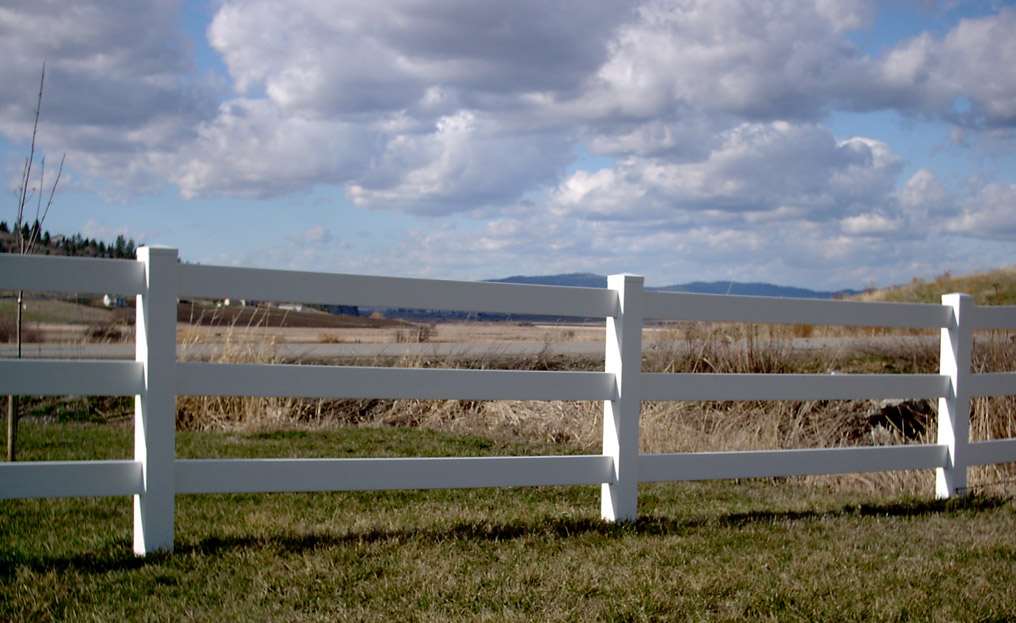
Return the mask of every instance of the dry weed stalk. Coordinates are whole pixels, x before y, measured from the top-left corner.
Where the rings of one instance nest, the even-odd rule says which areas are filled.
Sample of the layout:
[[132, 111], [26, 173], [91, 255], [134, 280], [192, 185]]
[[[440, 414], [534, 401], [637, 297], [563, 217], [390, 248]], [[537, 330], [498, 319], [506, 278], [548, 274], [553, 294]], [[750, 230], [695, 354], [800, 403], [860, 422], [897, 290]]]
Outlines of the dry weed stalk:
[[[261, 430], [286, 427], [290, 425], [295, 399], [270, 397], [221, 396], [178, 396], [176, 407], [178, 427], [186, 429], [209, 430], [233, 429], [248, 430]], [[234, 323], [228, 326], [219, 353], [208, 360], [214, 363], [279, 364], [284, 362], [277, 352], [275, 337], [257, 337], [251, 329], [261, 322], [252, 317], [246, 328], [238, 328]], [[192, 348], [202, 343], [202, 339], [195, 333], [184, 342], [181, 355], [183, 360], [196, 359]]]
[[[971, 440], [982, 441], [1016, 437], [1016, 395], [1005, 396], [977, 397], [972, 400], [970, 431]], [[1011, 332], [993, 331], [985, 339], [975, 340], [973, 355], [973, 372], [978, 373], [1016, 371], [1016, 336]], [[1016, 465], [1009, 463], [973, 467], [970, 471], [968, 483], [971, 488], [990, 488], [990, 493], [1016, 494]]]
[[[51, 184], [46, 203], [43, 209], [43, 197], [46, 193], [45, 185], [45, 157], [40, 159], [38, 179], [34, 178], [33, 170], [35, 163], [38, 131], [45, 80], [45, 61], [41, 70], [38, 94], [34, 115], [34, 121], [28, 156], [25, 160], [18, 192], [17, 215], [14, 227], [17, 243], [17, 251], [23, 255], [32, 253], [42, 231], [61, 178], [66, 154], [61, 159], [56, 178]], [[9, 395], [7, 403], [7, 430], [6, 461], [11, 462], [16, 461], [19, 411], [17, 396]], [[16, 293], [16, 307], [15, 318], [16, 358], [22, 358], [23, 330], [23, 314], [24, 292], [19, 289]], [[25, 237], [26, 219], [26, 210], [34, 196], [36, 200], [35, 221]]]

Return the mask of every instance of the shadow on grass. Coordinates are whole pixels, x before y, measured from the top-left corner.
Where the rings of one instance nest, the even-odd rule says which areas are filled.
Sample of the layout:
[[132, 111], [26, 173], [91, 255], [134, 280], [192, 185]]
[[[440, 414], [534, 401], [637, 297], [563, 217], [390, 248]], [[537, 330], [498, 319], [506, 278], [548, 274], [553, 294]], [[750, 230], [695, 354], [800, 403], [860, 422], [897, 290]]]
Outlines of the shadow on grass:
[[971, 495], [947, 500], [906, 499], [883, 504], [858, 504], [825, 511], [758, 511], [699, 517], [674, 518], [657, 515], [642, 515], [636, 521], [612, 523], [594, 518], [547, 517], [526, 521], [501, 523], [483, 522], [461, 522], [445, 527], [406, 529], [378, 529], [342, 534], [322, 533], [237, 536], [209, 536], [195, 543], [178, 543], [174, 554], [156, 553], [143, 558], [134, 556], [126, 539], [111, 540], [103, 550], [58, 556], [21, 557], [0, 551], [0, 578], [12, 578], [17, 567], [27, 567], [37, 571], [57, 571], [74, 570], [89, 574], [134, 570], [166, 563], [175, 556], [218, 556], [241, 550], [258, 549], [297, 554], [317, 549], [346, 547], [359, 544], [397, 544], [408, 542], [431, 542], [464, 541], [497, 542], [521, 539], [563, 540], [588, 537], [619, 538], [637, 536], [679, 536], [702, 530], [717, 530], [755, 525], [785, 525], [789, 523], [818, 521], [833, 518], [897, 517], [904, 518], [994, 511], [1011, 503], [1011, 499], [1001, 496]]
[[29, 557], [0, 551], [0, 579], [7, 581], [13, 579], [17, 568], [22, 567], [38, 572], [63, 572], [74, 570], [85, 574], [98, 575], [114, 572], [137, 570], [148, 566], [159, 565], [167, 561], [173, 555], [161, 552], [145, 557], [138, 557], [133, 554], [131, 543], [126, 539], [119, 539], [108, 542], [104, 548], [95, 551], [70, 553], [64, 556], [52, 555]]
[[918, 498], [899, 500], [888, 503], [847, 505], [837, 510], [825, 511], [761, 511], [724, 515], [712, 525], [742, 526], [753, 524], [770, 524], [854, 516], [865, 517], [918, 517], [939, 514], [952, 514], [963, 512], [991, 511], [1009, 504], [1010, 499], [1003, 496], [972, 494], [964, 497], [940, 500]]

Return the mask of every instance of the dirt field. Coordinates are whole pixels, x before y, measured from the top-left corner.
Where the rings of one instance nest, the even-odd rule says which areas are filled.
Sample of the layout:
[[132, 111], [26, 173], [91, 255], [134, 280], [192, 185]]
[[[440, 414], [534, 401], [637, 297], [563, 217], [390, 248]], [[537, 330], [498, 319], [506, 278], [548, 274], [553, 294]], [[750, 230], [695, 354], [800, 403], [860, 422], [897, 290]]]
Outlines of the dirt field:
[[[414, 325], [403, 323], [382, 327], [235, 327], [231, 330], [256, 339], [273, 339], [277, 343], [301, 344], [328, 343], [336, 344], [441, 343], [561, 342], [595, 342], [604, 340], [604, 327], [593, 325], [542, 325], [506, 322], [477, 322], [473, 323], [445, 323], [433, 325]], [[214, 343], [230, 338], [230, 328], [179, 324], [178, 339], [183, 342]]]
[[[604, 326], [591, 325], [541, 325], [505, 322], [450, 323], [432, 325], [414, 325], [407, 323], [392, 323], [387, 326], [339, 327], [274, 327], [235, 325], [203, 325], [180, 322], [177, 331], [178, 344], [212, 344], [233, 341], [273, 342], [277, 344], [386, 344], [409, 343], [486, 343], [525, 342], [555, 343], [570, 342], [604, 342]], [[92, 325], [61, 323], [31, 323], [31, 331], [26, 333], [26, 342], [50, 344], [115, 343], [134, 342], [134, 327], [129, 325]]]
[[[592, 342], [604, 340], [604, 323], [550, 324], [507, 322], [414, 323], [380, 317], [332, 314], [311, 309], [289, 310], [272, 307], [223, 307], [201, 306], [182, 301], [178, 307], [178, 341], [182, 343], [219, 343], [232, 339], [271, 340], [279, 344], [379, 344], [404, 343]], [[104, 343], [110, 344], [132, 342], [134, 338], [134, 310], [132, 306], [116, 309], [43, 297], [26, 301], [25, 341], [31, 343], [59, 344]], [[0, 301], [4, 318], [13, 317], [13, 301]]]
[[181, 304], [177, 316], [181, 323], [178, 333], [182, 341], [216, 342], [228, 337], [231, 332], [241, 331], [246, 335], [273, 339], [278, 343], [365, 343], [454, 343], [540, 342], [601, 341], [605, 338], [603, 324], [543, 324], [508, 322], [415, 323], [370, 316], [352, 316], [331, 314], [314, 310], [297, 311], [258, 307], [195, 308], [187, 304]]

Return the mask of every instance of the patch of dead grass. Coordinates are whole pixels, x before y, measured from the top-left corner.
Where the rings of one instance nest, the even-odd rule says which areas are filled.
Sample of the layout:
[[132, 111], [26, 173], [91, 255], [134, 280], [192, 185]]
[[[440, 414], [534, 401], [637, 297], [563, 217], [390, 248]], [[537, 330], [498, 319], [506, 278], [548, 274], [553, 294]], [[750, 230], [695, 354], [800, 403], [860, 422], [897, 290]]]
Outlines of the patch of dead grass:
[[[182, 396], [178, 400], [178, 426], [188, 430], [269, 430], [281, 428], [396, 427], [422, 428], [517, 441], [547, 442], [596, 453], [602, 440], [602, 405], [597, 402], [255, 398]], [[647, 453], [755, 450], [934, 443], [934, 401], [901, 401], [897, 403], [844, 401], [644, 402], [640, 424], [640, 452]], [[799, 353], [790, 347], [790, 339], [763, 327], [745, 327], [735, 333], [721, 324], [658, 330], [646, 345], [643, 369], [648, 372], [769, 373], [925, 373], [937, 370], [937, 346], [920, 341], [899, 341], [878, 352], [867, 347]], [[603, 362], [543, 354], [511, 358], [492, 345], [489, 357], [453, 360], [404, 358], [396, 361], [364, 361], [358, 365], [414, 367], [463, 367], [479, 369], [600, 370]], [[1016, 400], [1012, 396], [974, 399], [971, 429], [974, 440], [1016, 437]], [[224, 347], [214, 361], [237, 363], [283, 363], [274, 340], [234, 326], [224, 332]], [[927, 471], [808, 478], [814, 482], [859, 487], [863, 490], [924, 491], [931, 487]], [[994, 336], [975, 351], [975, 371], [1012, 370], [1016, 346], [1007, 334]], [[1016, 478], [1012, 464], [971, 469], [971, 487], [1002, 486], [1008, 490]]]

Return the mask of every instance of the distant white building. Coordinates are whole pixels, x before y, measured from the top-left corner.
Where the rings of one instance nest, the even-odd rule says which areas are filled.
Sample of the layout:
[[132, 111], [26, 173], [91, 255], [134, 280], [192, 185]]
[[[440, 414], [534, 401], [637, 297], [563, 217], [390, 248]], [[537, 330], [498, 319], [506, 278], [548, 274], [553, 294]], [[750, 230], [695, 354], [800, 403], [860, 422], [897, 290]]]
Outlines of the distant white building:
[[120, 296], [106, 294], [103, 298], [103, 303], [106, 307], [115, 308], [119, 308], [126, 307], [126, 301], [124, 297]]

